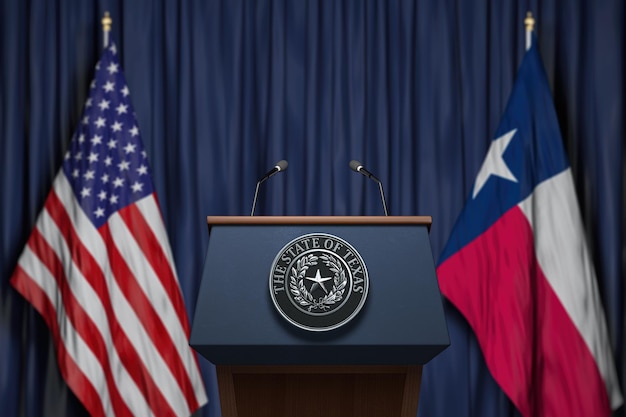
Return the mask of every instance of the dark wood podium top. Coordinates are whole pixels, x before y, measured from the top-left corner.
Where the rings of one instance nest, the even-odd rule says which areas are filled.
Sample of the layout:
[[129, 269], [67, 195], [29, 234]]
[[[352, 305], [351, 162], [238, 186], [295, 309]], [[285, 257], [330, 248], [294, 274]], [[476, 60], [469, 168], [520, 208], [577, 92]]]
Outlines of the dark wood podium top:
[[207, 216], [207, 221], [209, 228], [215, 225], [321, 225], [426, 225], [429, 230], [432, 223], [432, 216]]

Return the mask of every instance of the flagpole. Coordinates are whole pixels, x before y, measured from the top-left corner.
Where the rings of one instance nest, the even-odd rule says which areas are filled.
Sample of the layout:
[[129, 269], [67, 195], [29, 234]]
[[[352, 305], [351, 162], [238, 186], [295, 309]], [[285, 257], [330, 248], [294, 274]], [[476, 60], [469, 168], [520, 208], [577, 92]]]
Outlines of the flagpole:
[[109, 33], [111, 29], [112, 21], [112, 20], [108, 11], [105, 11], [104, 17], [101, 20], [103, 28], [103, 38], [104, 48], [108, 47], [109, 41]]
[[532, 12], [528, 11], [525, 20], [524, 18], [524, 22], [526, 30], [525, 32], [526, 36], [526, 50], [530, 49], [532, 45], [532, 33], [534, 29], [535, 21], [534, 17], [532, 16]]

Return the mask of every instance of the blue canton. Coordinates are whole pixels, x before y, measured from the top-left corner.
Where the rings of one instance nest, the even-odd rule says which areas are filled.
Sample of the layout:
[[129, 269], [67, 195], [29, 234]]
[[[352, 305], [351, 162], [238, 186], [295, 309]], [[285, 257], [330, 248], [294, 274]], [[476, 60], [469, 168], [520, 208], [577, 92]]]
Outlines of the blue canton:
[[114, 212], [152, 193], [153, 189], [146, 155], [141, 140], [134, 111], [130, 100], [129, 91], [118, 58], [115, 44], [111, 44], [104, 52], [96, 67], [96, 74], [78, 127], [73, 137], [62, 168], [71, 185], [77, 200], [87, 215], [98, 229]]

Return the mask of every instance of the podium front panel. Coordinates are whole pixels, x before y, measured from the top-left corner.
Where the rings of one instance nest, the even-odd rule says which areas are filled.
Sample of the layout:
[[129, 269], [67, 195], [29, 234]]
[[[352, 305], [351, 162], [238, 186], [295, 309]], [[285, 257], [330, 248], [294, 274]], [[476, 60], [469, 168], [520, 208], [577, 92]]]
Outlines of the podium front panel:
[[[332, 224], [260, 225], [212, 225], [195, 315], [190, 343], [198, 352], [215, 364], [233, 365], [302, 364], [424, 364], [450, 344], [426, 225], [336, 225]], [[313, 233], [324, 233], [343, 239], [356, 249], [366, 265], [369, 277], [369, 291], [362, 309], [352, 320], [337, 329], [321, 332], [313, 332], [299, 328], [290, 323], [276, 310], [270, 295], [269, 282], [272, 264], [285, 244], [301, 236]]]

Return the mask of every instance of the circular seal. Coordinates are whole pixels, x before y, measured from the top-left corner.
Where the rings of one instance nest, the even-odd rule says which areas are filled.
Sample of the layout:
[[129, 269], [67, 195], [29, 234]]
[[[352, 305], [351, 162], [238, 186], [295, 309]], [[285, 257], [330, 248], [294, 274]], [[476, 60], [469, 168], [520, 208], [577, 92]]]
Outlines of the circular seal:
[[367, 297], [369, 280], [365, 263], [356, 249], [343, 239], [333, 235], [316, 233], [301, 236], [286, 244], [278, 253], [272, 264], [269, 280], [269, 288], [272, 300], [276, 309], [287, 321], [300, 328], [311, 331], [327, 331], [343, 326], [359, 313]]

